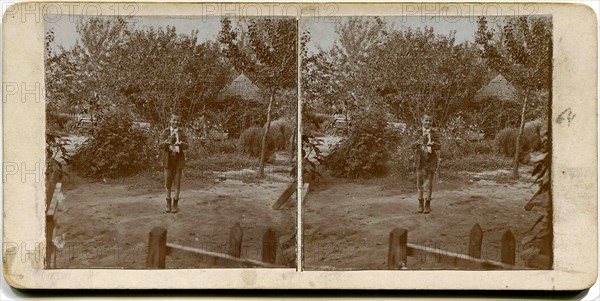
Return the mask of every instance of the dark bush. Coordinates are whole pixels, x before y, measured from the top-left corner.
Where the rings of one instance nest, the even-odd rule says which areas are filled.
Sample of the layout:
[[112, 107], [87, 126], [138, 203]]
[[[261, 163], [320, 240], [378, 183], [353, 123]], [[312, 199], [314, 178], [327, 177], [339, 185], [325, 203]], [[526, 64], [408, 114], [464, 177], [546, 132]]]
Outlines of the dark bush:
[[108, 114], [98, 116], [96, 125], [87, 141], [78, 147], [72, 159], [75, 171], [83, 176], [100, 178], [104, 177], [113, 178], [132, 175], [145, 170], [159, 163], [157, 156], [159, 152], [157, 145], [158, 137], [151, 137], [147, 131], [133, 125], [131, 115], [119, 111]]
[[66, 174], [66, 165], [70, 163], [70, 158], [66, 148], [70, 144], [70, 140], [61, 137], [55, 133], [47, 132], [46, 135], [46, 166], [45, 175], [48, 182], [53, 183], [62, 179]]
[[399, 139], [399, 132], [389, 127], [385, 118], [385, 114], [378, 114], [374, 109], [354, 118], [353, 126], [350, 128], [349, 135], [333, 148], [325, 160], [325, 164], [331, 171], [333, 175], [337, 177], [354, 178], [366, 178], [382, 176], [388, 174], [388, 164], [392, 151], [398, 143]]
[[[262, 141], [262, 137], [264, 132], [263, 128], [257, 127], [252, 127], [243, 131], [240, 137], [240, 145], [243, 152], [253, 157], [259, 157], [260, 155]], [[266, 159], [272, 156], [276, 151], [278, 142], [281, 138], [281, 134], [277, 131], [270, 130], [267, 136], [266, 155]]]
[[47, 110], [46, 117], [46, 127], [47, 131], [50, 131], [60, 133], [68, 133], [70, 126], [68, 125], [75, 122], [68, 116], [64, 114], [60, 114], [53, 111]]
[[496, 136], [496, 144], [498, 152], [503, 155], [507, 157], [513, 156], [514, 154], [517, 133], [517, 129], [513, 127], [508, 127], [510, 128], [505, 128], [500, 131]]
[[396, 151], [391, 158], [391, 162], [390, 163], [394, 176], [402, 176], [416, 171], [415, 161], [415, 150], [410, 145], [415, 141], [412, 141], [410, 135], [402, 135], [398, 144], [397, 143]]
[[[532, 151], [538, 150], [540, 147], [540, 130], [544, 125], [544, 121], [538, 119], [526, 123], [522, 134], [520, 156], [522, 158], [527, 157], [526, 155]], [[500, 131], [496, 136], [496, 144], [498, 152], [503, 155], [509, 157], [513, 157], [515, 152], [518, 129], [510, 127], [512, 128], [506, 128]]]
[[287, 120], [283, 119], [279, 119], [271, 122], [270, 132], [278, 133], [274, 136], [277, 138], [276, 143], [277, 150], [285, 150], [289, 147], [290, 139], [294, 132], [294, 128], [292, 124]]

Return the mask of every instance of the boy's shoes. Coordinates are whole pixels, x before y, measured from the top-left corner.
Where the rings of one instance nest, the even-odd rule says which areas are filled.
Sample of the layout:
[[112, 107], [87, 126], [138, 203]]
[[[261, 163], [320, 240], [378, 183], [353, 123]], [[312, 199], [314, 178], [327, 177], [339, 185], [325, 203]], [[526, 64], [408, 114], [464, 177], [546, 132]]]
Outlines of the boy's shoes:
[[422, 199], [418, 199], [419, 204], [418, 209], [418, 213], [423, 213], [424, 211], [424, 200]]
[[425, 201], [425, 208], [423, 213], [426, 214], [430, 213], [431, 211], [430, 204], [431, 200], [429, 199]]
[[168, 213], [172, 211], [171, 204], [171, 200], [172, 199], [168, 198], [166, 200], [166, 206], [165, 211]]
[[178, 203], [179, 199], [173, 199], [173, 204], [172, 213], [177, 213], [178, 211]]

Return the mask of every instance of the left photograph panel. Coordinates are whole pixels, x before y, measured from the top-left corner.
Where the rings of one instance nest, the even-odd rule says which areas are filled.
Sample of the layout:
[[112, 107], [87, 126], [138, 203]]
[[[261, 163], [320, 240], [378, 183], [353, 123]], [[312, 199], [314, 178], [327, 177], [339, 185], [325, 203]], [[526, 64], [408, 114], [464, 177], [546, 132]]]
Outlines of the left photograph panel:
[[235, 268], [296, 268], [296, 192], [297, 74], [297, 22], [295, 18], [176, 16], [99, 17], [54, 15], [45, 22], [46, 169], [46, 269], [105, 268], [152, 269]]

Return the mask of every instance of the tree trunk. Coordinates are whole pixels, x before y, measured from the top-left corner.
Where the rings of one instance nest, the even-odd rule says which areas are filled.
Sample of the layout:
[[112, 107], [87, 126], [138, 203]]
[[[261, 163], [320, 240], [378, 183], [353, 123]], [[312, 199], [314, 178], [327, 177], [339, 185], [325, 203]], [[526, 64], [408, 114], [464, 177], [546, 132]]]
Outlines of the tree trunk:
[[271, 117], [272, 105], [274, 98], [275, 91], [273, 90], [270, 94], [269, 99], [269, 103], [267, 111], [267, 120], [265, 126], [265, 128], [262, 139], [260, 156], [258, 176], [259, 178], [263, 178], [264, 176], [264, 168], [266, 152], [267, 140], [268, 135], [271, 121]]
[[526, 94], [523, 104], [519, 129], [516, 139], [515, 152], [514, 158], [513, 173], [513, 178], [516, 180], [520, 179], [519, 178], [519, 171], [520, 155], [521, 141], [524, 128], [525, 124], [525, 114], [528, 100], [528, 96]]

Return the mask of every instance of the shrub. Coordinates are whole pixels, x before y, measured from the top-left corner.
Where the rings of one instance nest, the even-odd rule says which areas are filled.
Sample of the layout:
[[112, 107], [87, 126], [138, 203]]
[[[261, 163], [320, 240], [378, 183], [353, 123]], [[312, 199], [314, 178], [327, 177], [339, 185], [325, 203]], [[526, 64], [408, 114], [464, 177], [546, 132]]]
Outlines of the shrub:
[[290, 121], [283, 119], [279, 119], [272, 122], [270, 128], [270, 132], [278, 133], [274, 136], [277, 138], [276, 143], [277, 150], [286, 150], [289, 145], [291, 137], [294, 132], [294, 128]]
[[508, 127], [510, 128], [505, 128], [500, 131], [496, 136], [496, 144], [498, 152], [503, 155], [507, 157], [514, 156], [514, 153], [517, 133], [517, 129], [513, 127]]
[[62, 133], [67, 132], [69, 123], [71, 120], [69, 117], [63, 114], [59, 114], [59, 113], [48, 110], [46, 114], [46, 126], [48, 131], [58, 132]]
[[399, 142], [395, 152], [391, 158], [390, 165], [394, 175], [397, 176], [403, 176], [409, 173], [415, 172], [416, 168], [414, 160], [415, 160], [415, 150], [410, 145], [415, 141], [412, 141], [410, 135], [402, 135]]
[[526, 252], [523, 256], [528, 266], [543, 269], [548, 269], [552, 267], [553, 260], [552, 258], [553, 252], [552, 248], [553, 240], [552, 222], [553, 218], [552, 214], [551, 189], [551, 175], [550, 171], [551, 163], [551, 156], [548, 141], [548, 134], [547, 129], [543, 124], [540, 130], [540, 153], [533, 159], [534, 167], [532, 174], [539, 189], [526, 204], [525, 209], [529, 211], [535, 208], [543, 209], [542, 214], [537, 220], [530, 230], [527, 236], [523, 240], [524, 245], [531, 252]]
[[70, 163], [70, 159], [66, 149], [66, 146], [70, 144], [70, 140], [63, 138], [56, 134], [51, 132], [46, 132], [46, 169], [45, 173], [47, 181], [52, 183], [61, 180], [66, 174], [66, 165]]
[[349, 135], [333, 148], [325, 160], [325, 165], [331, 170], [333, 175], [337, 177], [354, 178], [367, 178], [380, 176], [384, 176], [388, 171], [388, 162], [391, 156], [391, 148], [397, 145], [399, 132], [388, 127], [387, 120], [385, 120], [385, 114], [378, 114], [374, 109], [356, 118], [349, 132]]
[[156, 142], [153, 143], [148, 132], [133, 125], [131, 116], [126, 113], [118, 112], [98, 116], [97, 124], [88, 140], [78, 147], [72, 159], [76, 171], [84, 176], [91, 177], [105, 177], [112, 178], [131, 175], [147, 169], [157, 164], [156, 160], [158, 152]]
[[[527, 122], [524, 127], [521, 142], [520, 158], [525, 158], [527, 154], [540, 148], [540, 130], [544, 125], [544, 121], [537, 119], [533, 121]], [[517, 128], [510, 127], [502, 130], [496, 135], [496, 144], [498, 152], [503, 155], [509, 157], [513, 157], [515, 152], [516, 144], [516, 140], [518, 132]]]
[[[260, 155], [262, 141], [262, 137], [264, 132], [263, 128], [259, 127], [252, 127], [243, 131], [240, 137], [240, 145], [243, 153], [245, 153], [253, 157], [259, 157]], [[272, 156], [275, 152], [277, 148], [277, 143], [281, 137], [279, 132], [270, 130], [267, 136], [266, 155], [266, 159]]]

